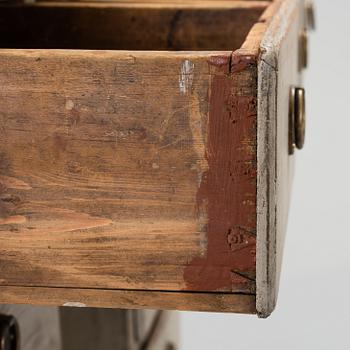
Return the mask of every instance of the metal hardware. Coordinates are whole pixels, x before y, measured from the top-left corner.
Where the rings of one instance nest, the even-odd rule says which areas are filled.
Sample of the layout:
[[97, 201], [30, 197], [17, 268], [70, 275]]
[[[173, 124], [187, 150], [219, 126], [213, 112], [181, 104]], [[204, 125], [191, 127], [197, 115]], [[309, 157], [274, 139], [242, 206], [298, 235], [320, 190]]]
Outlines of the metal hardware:
[[306, 2], [306, 17], [307, 27], [311, 30], [315, 30], [316, 28], [315, 9], [314, 2], [311, 0], [310, 0]]
[[299, 150], [303, 148], [305, 141], [305, 122], [306, 118], [305, 114], [305, 89], [301, 88], [296, 88], [295, 91], [295, 142], [296, 148], [300, 149]]
[[18, 324], [16, 320], [13, 316], [5, 315], [0, 315], [0, 350], [19, 350], [20, 348], [19, 337], [19, 328]]
[[307, 68], [308, 62], [308, 34], [306, 29], [302, 29], [299, 35], [299, 64], [300, 70]]
[[290, 95], [289, 128], [289, 153], [293, 155], [295, 148], [299, 149], [299, 150], [303, 148], [305, 140], [305, 118], [306, 120], [305, 111], [305, 89], [297, 87], [292, 87], [290, 91]]

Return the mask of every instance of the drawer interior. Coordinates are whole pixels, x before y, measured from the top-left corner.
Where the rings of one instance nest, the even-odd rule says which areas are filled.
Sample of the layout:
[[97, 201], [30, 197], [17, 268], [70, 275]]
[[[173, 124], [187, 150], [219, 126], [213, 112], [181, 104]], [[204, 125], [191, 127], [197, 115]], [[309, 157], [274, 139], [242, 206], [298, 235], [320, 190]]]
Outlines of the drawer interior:
[[267, 5], [265, 1], [251, 2], [234, 1], [226, 2], [211, 2], [210, 6], [203, 2], [168, 3], [160, 5], [156, 3], [142, 3], [138, 5], [131, 3], [64, 3], [42, 2], [31, 4], [0, 5], [0, 48], [37, 49], [82, 49], [125, 50], [206, 51], [235, 50], [241, 46], [251, 28], [258, 20]]

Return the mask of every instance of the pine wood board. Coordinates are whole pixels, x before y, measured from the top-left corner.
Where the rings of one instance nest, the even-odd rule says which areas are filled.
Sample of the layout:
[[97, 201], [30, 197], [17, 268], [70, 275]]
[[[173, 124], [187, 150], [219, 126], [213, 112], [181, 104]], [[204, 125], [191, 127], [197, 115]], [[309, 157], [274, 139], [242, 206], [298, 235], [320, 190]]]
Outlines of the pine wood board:
[[14, 304], [46, 305], [47, 306], [70, 306], [107, 308], [138, 309], [156, 309], [188, 311], [221, 312], [252, 314], [256, 313], [255, 299], [255, 295], [250, 295], [223, 293], [195, 293], [147, 291], [89, 289], [51, 288], [39, 287], [0, 286], [0, 304], [10, 300]]
[[[269, 60], [279, 49], [278, 43], [295, 39], [295, 30], [289, 37], [289, 23], [294, 23], [295, 17], [284, 14], [285, 8], [300, 9], [302, 1], [276, 1], [253, 23], [248, 35], [241, 29], [234, 34], [231, 50], [211, 51], [141, 51], [22, 49], [0, 49], [0, 132], [3, 141], [0, 146], [0, 282], [1, 294], [6, 302], [58, 305], [70, 302], [102, 307], [152, 308], [253, 313], [267, 316], [274, 308], [277, 285], [274, 281], [276, 250], [274, 237], [285, 227], [290, 180], [283, 180], [290, 162], [284, 151], [287, 84], [296, 81], [287, 75], [284, 85], [277, 84], [285, 78]], [[261, 83], [267, 81], [275, 87], [268, 96]], [[267, 34], [279, 25], [279, 21], [286, 24], [269, 38]], [[70, 5], [32, 5], [40, 9]], [[281, 159], [281, 169], [273, 168], [274, 159]], [[269, 159], [270, 173], [266, 173], [265, 150]], [[261, 13], [262, 8], [249, 1], [253, 8]], [[266, 183], [278, 185], [267, 192]], [[274, 150], [278, 142], [282, 144], [279, 153]], [[261, 136], [271, 135], [267, 144]], [[100, 5], [89, 4], [89, 8], [98, 9]], [[283, 245], [278, 243], [279, 257]], [[284, 91], [280, 98], [279, 89]]]

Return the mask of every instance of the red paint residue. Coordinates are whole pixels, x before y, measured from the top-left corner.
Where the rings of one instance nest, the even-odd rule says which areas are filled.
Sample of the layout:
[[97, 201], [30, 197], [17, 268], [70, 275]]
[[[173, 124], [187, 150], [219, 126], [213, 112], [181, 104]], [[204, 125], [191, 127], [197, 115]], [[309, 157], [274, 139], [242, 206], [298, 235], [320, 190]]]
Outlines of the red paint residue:
[[220, 55], [215, 55], [217, 56], [212, 56], [208, 58], [208, 63], [213, 66], [220, 67], [227, 66], [230, 62], [230, 56]]
[[[188, 290], [203, 291], [224, 291], [248, 293], [255, 293], [256, 222], [256, 97], [237, 92], [235, 81], [230, 74], [217, 74], [212, 79], [210, 98], [209, 123], [209, 130], [206, 156], [208, 163], [208, 171], [204, 174], [197, 196], [198, 213], [205, 209], [208, 217], [207, 232], [207, 251], [205, 257], [195, 257], [186, 268], [184, 272], [184, 278]], [[235, 73], [245, 69], [252, 64], [252, 58], [243, 58], [243, 60], [232, 60], [233, 66], [231, 72]], [[229, 61], [225, 67], [229, 72]]]

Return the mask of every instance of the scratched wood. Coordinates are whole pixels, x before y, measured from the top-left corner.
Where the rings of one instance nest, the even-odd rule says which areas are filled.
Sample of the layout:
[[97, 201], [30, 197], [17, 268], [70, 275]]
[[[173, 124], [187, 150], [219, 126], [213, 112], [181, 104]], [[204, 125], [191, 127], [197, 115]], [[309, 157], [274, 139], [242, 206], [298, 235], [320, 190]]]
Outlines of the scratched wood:
[[[48, 4], [2, 7], [0, 33], [17, 15], [15, 9], [21, 9], [22, 15], [10, 41], [1, 35], [0, 46], [14, 48], [0, 49], [0, 183], [0, 294], [5, 302], [59, 305], [69, 302], [78, 302], [94, 306], [245, 312], [254, 313], [256, 292], [256, 239], [260, 221], [257, 198], [258, 144], [259, 69], [262, 39], [281, 5], [279, 1], [273, 3], [233, 1], [208, 12], [208, 18], [225, 20], [226, 30], [220, 30], [214, 45], [213, 34], [203, 35], [203, 31], [213, 32], [209, 22], [203, 21], [201, 29], [182, 30], [204, 12], [192, 4], [177, 4], [168, 17], [169, 7], [147, 6], [140, 7], [121, 3], [110, 5]], [[106, 23], [112, 23], [125, 10], [128, 16], [138, 14], [140, 22], [147, 28], [146, 14], [158, 13], [157, 28], [168, 28], [160, 36], [142, 44], [132, 28], [129, 42], [122, 35], [116, 39], [109, 34], [105, 43], [93, 34], [90, 44], [87, 38], [93, 26], [73, 27], [85, 7], [88, 14], [84, 18], [101, 21], [106, 7], [114, 14]], [[29, 29], [25, 18], [35, 18], [36, 14], [50, 14], [56, 9], [63, 10], [69, 24], [65, 27], [51, 16]], [[46, 38], [37, 34], [54, 22]], [[183, 19], [170, 29], [180, 8]], [[174, 51], [134, 51], [138, 49]], [[111, 51], [78, 49], [116, 49]], [[249, 25], [241, 26], [246, 17]], [[51, 47], [66, 49], [51, 51]], [[82, 34], [82, 42], [75, 41]]]
[[1, 283], [15, 285], [60, 286], [173, 290], [186, 289], [182, 271], [192, 256], [204, 254], [206, 245], [205, 228], [205, 213], [196, 212], [196, 194], [207, 165], [204, 158], [208, 111], [206, 96], [210, 81], [210, 71], [206, 54], [171, 55], [159, 52], [157, 59], [149, 53], [89, 52], [2, 50], [0, 55], [1, 97], [1, 217]]
[[271, 9], [275, 14], [271, 23], [265, 34], [261, 44], [262, 58], [259, 64], [259, 91], [258, 150], [258, 208], [257, 275], [257, 310], [263, 316], [269, 315], [275, 307], [277, 298], [280, 273], [282, 264], [283, 249], [287, 223], [294, 168], [294, 156], [289, 155], [289, 112], [290, 90], [291, 86], [302, 86], [302, 71], [299, 63], [299, 35], [305, 24], [304, 1], [285, 0], [276, 2]]
[[243, 313], [254, 314], [256, 309], [254, 295], [249, 295], [229, 293], [212, 293], [170, 292], [119, 290], [87, 289], [71, 288], [24, 287], [10, 286], [0, 286], [0, 303], [3, 304], [9, 301], [14, 304], [27, 304], [53, 306], [78, 303], [82, 306], [104, 308], [149, 309], [180, 310], [185, 311], [222, 312], [232, 313]]
[[[205, 155], [207, 134], [208, 102], [206, 98], [213, 74], [218, 78], [217, 88], [229, 93], [228, 79], [222, 70], [230, 63], [229, 54], [214, 55], [208, 65], [208, 55], [177, 55], [172, 64], [168, 64], [168, 54], [159, 54], [156, 67], [151, 54], [105, 53], [101, 58], [99, 53], [78, 52], [74, 54], [66, 52], [3, 50], [0, 59], [3, 88], [1, 95], [2, 112], [1, 179], [1, 284], [15, 285], [118, 288], [169, 290], [189, 289], [199, 291], [214, 290], [253, 292], [250, 281], [254, 279], [254, 257], [244, 249], [253, 249], [255, 216], [254, 157], [254, 134], [251, 145], [233, 154], [224, 152], [225, 143], [220, 143], [222, 136], [215, 134], [211, 140], [214, 153], [231, 156], [220, 161], [219, 173], [225, 166], [232, 179], [228, 190], [236, 192], [245, 182], [252, 185], [243, 188], [242, 196], [225, 197], [228, 192], [218, 188], [212, 193], [211, 175]], [[242, 120], [234, 120], [234, 114], [225, 111], [228, 131], [237, 122], [242, 123], [242, 132], [232, 139], [227, 135], [227, 143], [231, 140], [232, 150], [248, 140], [250, 129]], [[208, 214], [220, 225], [223, 213], [237, 207], [237, 213], [220, 230], [220, 236], [213, 236], [216, 226], [209, 226]], [[210, 207], [211, 213], [207, 213], [207, 198], [216, 203], [217, 193], [223, 198], [221, 214]], [[191, 261], [195, 257], [205, 257], [208, 243], [212, 248], [209, 256], [212, 265], [208, 270], [206, 259]], [[248, 235], [247, 246], [235, 238], [238, 233]], [[238, 119], [241, 105], [229, 100]], [[79, 77], [79, 83], [63, 74], [64, 68], [72, 76]], [[237, 90], [235, 94], [244, 93], [237, 80], [233, 79]], [[218, 102], [220, 110], [215, 112], [219, 117], [224, 95], [220, 94]], [[96, 75], [91, 73], [91, 66], [103, 68]], [[242, 163], [229, 168], [235, 156]], [[241, 174], [245, 176], [240, 184], [233, 179]], [[215, 253], [216, 244], [220, 244], [221, 255]], [[232, 273], [238, 285], [231, 285]], [[192, 279], [202, 270], [198, 281]], [[209, 243], [206, 231], [212, 231]], [[230, 266], [224, 265], [232, 258]], [[200, 187], [204, 194], [198, 195]]]

